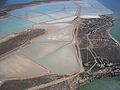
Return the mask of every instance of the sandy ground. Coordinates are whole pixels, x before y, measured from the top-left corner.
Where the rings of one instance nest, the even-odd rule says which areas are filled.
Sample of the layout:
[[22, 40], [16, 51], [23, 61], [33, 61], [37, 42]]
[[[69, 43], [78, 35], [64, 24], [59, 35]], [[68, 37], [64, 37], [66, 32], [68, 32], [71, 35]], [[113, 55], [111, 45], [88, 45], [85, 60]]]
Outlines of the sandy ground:
[[[67, 69], [73, 70], [66, 73], [77, 71], [76, 70], [75, 68], [79, 68], [76, 63], [77, 59], [75, 58], [76, 56], [73, 51], [73, 48], [68, 48], [70, 47], [64, 45], [67, 45], [70, 41], [72, 44], [72, 30], [69, 28], [67, 28], [70, 24], [64, 22], [70, 22], [75, 19], [76, 16], [73, 16], [55, 20], [54, 16], [52, 20], [48, 22], [49, 19], [51, 20], [51, 16], [49, 17], [49, 13], [47, 16], [37, 16], [40, 18], [35, 17], [25, 18], [25, 20], [36, 22], [36, 19], [38, 23], [41, 21], [39, 20], [47, 21], [42, 24], [37, 24], [33, 25], [33, 28], [40, 28], [47, 29], [47, 33], [41, 37], [39, 37], [31, 41], [33, 43], [19, 50], [19, 51], [14, 54], [10, 55], [7, 57], [0, 59], [0, 80], [14, 79], [18, 79], [35, 77], [47, 74], [51, 71], [59, 73], [54, 69], [58, 68], [60, 71], [61, 72], [67, 71]], [[97, 15], [104, 14], [111, 14], [112, 12], [112, 11], [102, 6], [102, 8], [98, 9], [101, 5], [98, 2], [94, 1], [94, 3], [84, 0], [85, 1], [77, 2], [82, 5], [82, 9], [83, 8], [81, 12], [82, 18], [99, 18], [99, 16]], [[11, 15], [17, 16], [17, 14], [14, 14], [21, 11], [22, 13], [27, 11], [25, 10], [24, 12], [24, 8], [22, 9], [20, 11], [20, 9], [13, 11], [15, 13]], [[67, 2], [62, 2], [58, 2], [62, 4], [64, 4], [66, 3], [66, 7], [65, 8], [69, 11], [70, 7], [71, 9], [70, 5], [68, 5], [67, 6]], [[54, 14], [56, 17], [60, 15], [59, 14], [55, 13]], [[23, 16], [24, 16], [29, 15], [25, 13]], [[19, 15], [18, 15], [18, 18], [23, 17]], [[75, 63], [76, 66], [73, 65], [71, 64]], [[66, 65], [65, 67], [66, 61], [68, 65]], [[59, 3], [54, 3], [53, 5]], [[54, 43], [50, 43], [53, 42], [54, 40]], [[34, 10], [36, 8], [35, 6]], [[64, 48], [64, 49], [62, 48], [63, 46]], [[71, 65], [73, 66], [71, 67], [70, 67]], [[97, 9], [95, 8], [98, 7]], [[63, 15], [65, 14], [60, 14]], [[59, 65], [58, 67], [56, 66]], [[58, 42], [59, 40], [59, 44]]]
[[35, 77], [43, 75], [48, 73], [49, 71], [39, 65], [35, 63], [29, 59], [22, 55], [16, 54], [12, 55], [11, 55], [7, 57], [0, 61], [0, 80], [3, 81], [1, 80], [12, 79], [21, 79], [29, 77], [29, 78], [31, 77]]

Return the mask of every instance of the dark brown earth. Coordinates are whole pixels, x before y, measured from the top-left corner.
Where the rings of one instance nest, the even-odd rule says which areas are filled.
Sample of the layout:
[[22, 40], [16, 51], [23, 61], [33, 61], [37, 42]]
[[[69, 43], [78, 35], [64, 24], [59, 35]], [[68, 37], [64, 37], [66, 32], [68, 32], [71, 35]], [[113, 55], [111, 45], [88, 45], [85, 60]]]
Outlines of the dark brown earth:
[[[81, 23], [80, 28], [78, 32], [78, 38], [80, 45], [79, 45], [81, 50], [79, 51], [81, 51], [82, 59], [84, 64], [89, 62], [90, 64], [90, 66], [94, 64], [92, 63], [95, 63], [94, 59], [89, 50], [87, 50], [87, 46], [88, 47], [93, 51], [95, 52], [98, 57], [101, 57], [98, 59], [104, 58], [104, 62], [106, 59], [110, 62], [114, 64], [116, 64], [120, 63], [120, 46], [118, 46], [112, 38], [108, 35], [108, 31], [107, 30], [111, 27], [113, 26], [113, 17], [102, 15], [104, 16], [100, 16], [102, 17], [98, 19], [82, 19], [82, 25]], [[87, 35], [93, 46], [93, 47], [94, 48], [90, 47], [90, 44], [87, 38]]]
[[5, 42], [1, 42], [0, 45], [0, 55], [4, 54], [19, 47], [19, 46], [24, 45], [30, 43], [30, 40], [41, 35], [45, 33], [45, 30], [43, 29], [29, 29], [31, 30], [24, 31], [20, 33], [16, 34], [16, 36], [4, 41]]
[[24, 90], [29, 88], [32, 87], [43, 84], [48, 83], [50, 82], [64, 77], [63, 75], [58, 75], [52, 74], [54, 75], [47, 75], [39, 77], [29, 79], [17, 80], [12, 80], [4, 82], [4, 83], [0, 88], [0, 90]]
[[0, 8], [0, 10], [4, 9], [5, 11], [9, 11], [21, 8], [25, 7], [36, 4], [47, 3], [55, 1], [69, 1], [67, 0], [42, 0], [36, 1], [38, 0], [34, 0], [28, 3], [16, 4], [5, 6]]
[[[80, 49], [82, 57], [83, 63], [85, 66], [86, 67], [86, 65], [85, 64], [89, 62], [91, 64], [86, 68], [89, 68], [95, 63], [94, 58], [91, 54], [91, 52], [86, 49], [89, 45], [90, 47], [90, 43], [88, 43], [89, 39], [88, 41], [87, 35], [90, 34], [89, 37], [89, 38], [93, 45], [93, 48], [88, 47], [93, 50], [97, 55], [101, 57], [108, 58], [113, 64], [120, 63], [120, 59], [119, 61], [120, 56], [119, 51], [120, 53], [120, 47], [116, 45], [114, 41], [110, 38], [106, 30], [113, 25], [113, 18], [111, 17], [105, 16], [101, 16], [101, 18], [99, 19], [82, 19], [82, 23], [80, 26], [80, 28], [78, 34], [78, 38], [80, 45]], [[40, 90], [70, 90], [72, 86], [72, 88], [77, 87], [81, 85], [81, 86], [91, 82], [92, 80], [97, 79], [104, 77], [105, 77], [111, 76], [111, 71], [110, 67], [106, 68], [107, 67], [101, 68], [97, 67], [93, 69], [95, 71], [91, 73], [83, 72], [86, 74], [81, 75], [81, 74], [76, 77], [71, 79], [72, 80], [65, 81], [61, 83], [56, 84], [45, 88]], [[51, 76], [46, 76], [29, 79], [23, 80], [12, 80], [4, 82], [0, 88], [0, 90], [22, 90], [36, 86], [50, 82], [56, 80], [60, 78], [67, 77], [65, 76], [60, 76], [54, 75], [53, 76], [49, 75]], [[120, 68], [117, 67], [115, 67], [117, 66], [113, 67], [113, 72], [119, 69], [120, 70]], [[115, 55], [116, 53], [117, 51], [118, 56]], [[101, 70], [100, 72], [97, 70]], [[75, 89], [74, 89], [72, 90], [77, 90]], [[96, 40], [91, 40], [94, 39]], [[115, 54], [113, 54], [114, 52]], [[103, 69], [103, 73], [102, 71]], [[99, 28], [100, 27], [102, 28]], [[120, 73], [119, 74], [120, 76]]]

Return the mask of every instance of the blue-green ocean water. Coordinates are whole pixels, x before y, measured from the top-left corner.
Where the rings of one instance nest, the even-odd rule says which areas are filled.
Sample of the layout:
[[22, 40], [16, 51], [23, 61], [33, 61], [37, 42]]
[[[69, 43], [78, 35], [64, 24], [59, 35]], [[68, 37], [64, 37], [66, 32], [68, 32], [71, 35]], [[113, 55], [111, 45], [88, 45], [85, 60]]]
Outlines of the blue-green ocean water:
[[27, 3], [32, 1], [34, 0], [0, 0], [0, 6], [6, 6], [10, 5], [17, 4]]
[[98, 1], [110, 9], [114, 12], [113, 15], [114, 16], [119, 19], [119, 21], [118, 19], [115, 23], [115, 25], [110, 32], [113, 37], [120, 43], [120, 0], [98, 0]]
[[[98, 0], [98, 1], [110, 9], [114, 11], [114, 14], [113, 15], [119, 19], [120, 19], [120, 0]], [[0, 7], [3, 6], [5, 6], [15, 4], [27, 3], [32, 1], [34, 0], [0, 0]], [[120, 42], [120, 20], [118, 21], [117, 22], [116, 20], [115, 25], [110, 32], [113, 37], [119, 42]], [[3, 35], [0, 37], [4, 37], [4, 35]], [[73, 8], [72, 4], [71, 7], [72, 8]], [[21, 31], [25, 29], [23, 27], [23, 29]], [[3, 34], [3, 32], [0, 33], [1, 34]], [[8, 30], [4, 31], [5, 32]]]
[[[120, 77], [115, 77], [111, 78], [106, 78], [98, 80], [95, 81], [90, 83], [90, 84], [83, 86], [85, 87], [80, 87], [79, 90], [120, 90]], [[113, 16], [118, 17], [116, 18], [120, 19], [120, 0], [98, 0], [98, 1], [110, 9], [113, 10], [114, 14], [113, 12]], [[111, 31], [110, 32], [111, 35], [119, 42], [120, 42], [120, 20], [118, 20], [115, 22], [115, 26], [113, 26]]]
[[120, 77], [111, 77], [113, 78], [107, 77], [109, 78], [105, 78], [98, 80], [93, 81], [95, 82], [91, 82], [91, 83], [80, 88], [78, 89], [81, 90], [120, 90]]
[[[12, 28], [12, 32], [11, 33], [17, 32], [20, 32], [21, 31], [31, 27], [33, 23], [28, 23], [27, 21], [21, 20], [17, 18], [13, 17], [9, 17], [9, 18], [2, 20], [1, 21], [2, 25], [1, 23], [1, 29], [0, 29], [2, 33], [0, 33], [2, 36], [0, 37], [4, 37], [7, 35], [9, 34], [11, 34], [7, 32], [10, 31], [9, 28]], [[120, 90], [120, 77], [116, 77], [114, 78], [106, 78], [98, 80], [95, 81], [85, 86], [80, 88], [79, 90]], [[113, 15], [118, 18], [120, 19], [120, 0], [97, 0], [107, 7], [114, 11], [114, 14]], [[31, 0], [0, 0], [0, 6], [5, 6], [14, 4], [27, 3], [33, 1]], [[120, 20], [119, 20], [115, 22], [115, 25], [110, 32], [113, 37], [115, 37], [120, 43]], [[14, 22], [15, 23], [17, 22], [17, 24], [15, 24], [18, 27], [16, 29], [14, 26]], [[7, 25], [6, 26], [5, 28], [7, 29], [2, 29], [2, 28], [5, 24]], [[4, 36], [3, 33], [6, 33], [6, 35]], [[9, 23], [6, 24], [6, 21], [7, 22], [11, 22]], [[72, 6], [69, 8], [73, 8]], [[22, 27], [22, 30], [21, 29]]]

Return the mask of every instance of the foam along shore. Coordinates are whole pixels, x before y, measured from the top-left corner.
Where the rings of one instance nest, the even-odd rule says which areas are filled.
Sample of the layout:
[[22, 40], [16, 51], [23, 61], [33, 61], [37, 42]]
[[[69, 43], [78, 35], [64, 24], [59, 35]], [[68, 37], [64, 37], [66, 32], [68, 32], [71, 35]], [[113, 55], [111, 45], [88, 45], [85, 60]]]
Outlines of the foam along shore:
[[112, 38], [119, 47], [120, 45], [120, 43], [110, 34], [110, 30], [113, 28], [109, 28], [107, 31], [109, 36], [111, 37], [109, 38]]
[[[46, 35], [50, 35], [50, 37], [53, 35], [54, 36], [58, 37], [58, 39], [62, 41], [58, 42], [56, 39], [57, 42], [56, 43], [52, 42], [56, 40], [51, 39], [46, 43], [41, 43], [41, 40], [42, 36], [38, 37], [40, 39], [38, 40], [37, 38], [37, 41], [33, 42], [27, 46], [22, 47], [15, 51], [15, 54], [10, 55], [6, 54], [9, 56], [0, 60], [0, 67], [2, 68], [2, 72], [0, 72], [1, 80], [4, 80], [18, 78], [27, 78], [40, 76], [40, 72], [41, 74], [43, 73], [39, 71], [41, 70], [36, 71], [35, 69], [40, 69], [36, 67], [30, 70], [31, 66], [32, 65], [23, 62], [27, 62], [31, 61], [39, 66], [43, 67], [42, 71], [44, 69], [45, 69], [45, 73], [46, 75], [47, 71], [54, 73], [61, 74], [69, 74], [78, 72], [80, 67], [79, 68], [79, 64], [77, 60], [76, 53], [73, 46], [72, 41], [72, 33], [73, 29], [71, 24], [67, 23], [59, 23], [55, 24], [48, 24], [48, 27], [47, 24], [43, 24], [43, 26], [35, 26], [33, 27], [35, 30], [33, 31], [34, 33], [37, 28], [38, 29], [44, 28], [42, 30], [48, 31], [50, 33], [46, 33]], [[71, 41], [64, 41], [62, 38], [65, 37], [66, 39], [66, 40], [71, 38]], [[21, 67], [16, 67], [15, 70], [13, 69], [15, 66], [19, 66]], [[44, 37], [43, 38], [44, 42], [46, 39]], [[19, 68], [22, 68], [22, 71], [19, 70]], [[9, 46], [15, 46], [13, 45], [6, 45]], [[30, 74], [33, 73], [34, 73], [34, 75]], [[65, 35], [63, 37], [61, 35]], [[14, 42], [11, 44], [15, 43], [17, 42]], [[28, 73], [27, 75], [24, 73]], [[23, 74], [20, 76], [18, 75]], [[69, 26], [70, 24], [71, 26], [71, 27]], [[55, 25], [56, 29], [54, 27]], [[29, 36], [28, 33], [27, 36]], [[9, 64], [9, 65], [6, 64], [10, 63]], [[25, 36], [24, 39], [26, 38]], [[21, 38], [16, 38], [19, 39]], [[13, 62], [10, 61], [12, 60]], [[50, 63], [45, 63], [48, 62]], [[67, 61], [67, 66], [66, 64]], [[21, 65], [24, 64], [26, 65]], [[40, 23], [39, 25], [41, 25]], [[49, 34], [53, 34], [51, 35]], [[32, 36], [31, 34], [30, 36]], [[7, 49], [6, 47], [5, 49]], [[18, 63], [17, 61], [18, 59]], [[62, 68], [61, 66], [62, 64]], [[68, 26], [70, 27], [67, 27]], [[11, 67], [13, 68], [10, 68]], [[22, 72], [23, 71], [25, 72]], [[5, 77], [2, 77], [3, 76]]]
[[52, 1], [46, 0], [35, 0], [28, 2], [24, 3], [20, 3], [10, 4], [7, 5], [2, 7], [2, 10], [9, 11], [10, 11], [22, 8], [26, 7], [31, 6], [42, 4], [51, 3], [52, 2], [65, 1], [63, 0], [57, 0], [59, 1], [53, 0]]
[[0, 39], [0, 43], [2, 43], [9, 40], [10, 39], [11, 39], [17, 36], [19, 34], [12, 34], [4, 38]]
[[3, 38], [0, 38], [0, 43], [2, 43], [14, 38], [24, 33], [26, 33], [36, 29], [41, 29], [39, 28], [34, 28], [32, 25], [32, 28], [28, 29], [25, 30], [20, 32], [11, 34]]
[[11, 51], [15, 49], [21, 47], [19, 46], [23, 46], [31, 42], [29, 41], [34, 38], [44, 34], [46, 32], [45, 29], [38, 29], [30, 28], [32, 29], [28, 29], [24, 31], [10, 35], [7, 37], [0, 40], [0, 49], [1, 47], [0, 52], [0, 56], [5, 54], [6, 53]]

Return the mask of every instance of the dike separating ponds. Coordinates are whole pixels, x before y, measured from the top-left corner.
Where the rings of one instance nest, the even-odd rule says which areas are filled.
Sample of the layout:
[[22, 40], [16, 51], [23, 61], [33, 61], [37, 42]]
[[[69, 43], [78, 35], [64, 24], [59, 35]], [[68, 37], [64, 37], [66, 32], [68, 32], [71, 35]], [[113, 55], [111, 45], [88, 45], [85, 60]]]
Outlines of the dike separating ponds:
[[[120, 65], [118, 65], [120, 64], [116, 65], [103, 69], [93, 73], [81, 72], [81, 70], [78, 72], [71, 75], [65, 76], [63, 77], [52, 81], [44, 84], [33, 86], [35, 87], [26, 88], [26, 90], [75, 90], [81, 86], [85, 85], [96, 79], [104, 78], [105, 77], [120, 76]], [[79, 56], [78, 41], [74, 41], [76, 52], [79, 58]], [[76, 26], [73, 31], [74, 40], [77, 40], [77, 35], [78, 31], [76, 30]], [[0, 87], [1, 90], [5, 90], [7, 89], [3, 89]], [[8, 88], [10, 89], [8, 90], [14, 90], [12, 89]], [[18, 89], [19, 90], [19, 87], [17, 87]], [[54, 79], [54, 76], [53, 77]]]
[[[114, 65], [110, 67], [107, 67], [105, 68], [92, 73], [89, 73], [85, 71], [83, 72], [80, 68], [79, 72], [75, 73], [71, 75], [63, 75], [63, 76], [55, 74], [58, 76], [50, 75], [47, 76], [50, 77], [52, 78], [52, 81], [47, 80], [49, 81], [44, 83], [43, 83], [39, 85], [38, 83], [33, 86], [31, 85], [30, 84], [30, 83], [35, 80], [33, 80], [35, 78], [31, 79], [32, 81], [28, 82], [28, 86], [29, 86], [28, 88], [27, 85], [24, 86], [27, 87], [25, 88], [23, 89], [28, 90], [75, 90], [82, 86], [87, 84], [97, 79], [103, 78], [107, 77], [120, 76], [120, 64], [116, 64], [118, 65]], [[8, 85], [10, 85], [10, 84], [14, 82], [14, 81], [17, 82], [21, 82], [18, 80], [16, 81], [14, 80], [10, 80], [12, 81], [6, 81], [4, 85], [4, 83], [2, 84], [1, 85], [0, 89], [3, 90], [16, 90], [17, 87], [17, 90], [21, 90], [21, 87], [17, 86], [17, 84], [15, 85], [15, 89], [9, 87], [12, 87]], [[75, 27], [72, 33], [73, 33], [73, 34], [74, 39], [72, 40], [78, 40], [77, 37], [78, 31], [76, 29], [76, 27]], [[78, 50], [78, 48], [76, 48], [77, 47], [76, 42], [77, 42], [79, 41], [74, 41], [71, 43], [75, 44], [75, 50], [76, 50], [77, 55], [79, 55]], [[23, 84], [23, 80], [21, 80], [22, 86], [23, 87], [24, 85]], [[42, 76], [46, 79], [47, 81], [46, 76]], [[27, 81], [26, 79], [25, 82], [24, 81], [25, 85], [27, 82], [26, 81]], [[59, 78], [54, 78], [56, 77], [61, 77]], [[42, 82], [41, 80], [38, 82]], [[36, 79], [38, 80], [37, 77]]]
[[[113, 65], [109, 67], [104, 67], [106, 68], [93, 72], [89, 73], [86, 71], [82, 71], [80, 68], [80, 71], [69, 76], [62, 78], [59, 79], [45, 84], [36, 86], [31, 88], [25, 89], [28, 90], [76, 90], [80, 87], [90, 83], [91, 82], [95, 80], [107, 77], [111, 77], [120, 76], [120, 64], [117, 64]], [[74, 42], [76, 52], [77, 52], [78, 57], [79, 57], [79, 53], [78, 51], [80, 51], [78, 47], [77, 46], [78, 43], [79, 45], [78, 41], [75, 40], [79, 40], [77, 38], [78, 31], [79, 30], [75, 29], [79, 27], [75, 27], [73, 31], [73, 35], [74, 39], [73, 39], [75, 43]], [[77, 22], [75, 23], [73, 24], [75, 25], [77, 23], [79, 23]]]

